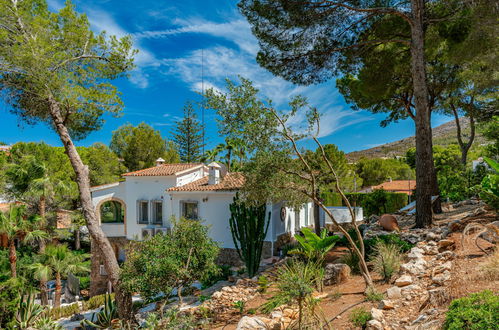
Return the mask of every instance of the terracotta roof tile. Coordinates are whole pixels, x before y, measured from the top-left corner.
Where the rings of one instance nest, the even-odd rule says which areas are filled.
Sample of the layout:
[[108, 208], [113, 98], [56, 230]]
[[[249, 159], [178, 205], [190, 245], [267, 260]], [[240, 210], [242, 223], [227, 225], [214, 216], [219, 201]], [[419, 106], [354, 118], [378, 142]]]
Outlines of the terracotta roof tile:
[[412, 194], [412, 189], [413, 191], [416, 187], [416, 180], [395, 180], [393, 181], [385, 182], [381, 184], [376, 186], [372, 186], [372, 190], [378, 189], [382, 189], [388, 191], [403, 192], [407, 192], [411, 194]]
[[130, 172], [123, 174], [123, 176], [168, 176], [175, 175], [176, 173], [203, 165], [202, 163], [180, 163], [176, 164], [164, 164], [157, 166], [136, 171]]
[[170, 192], [189, 191], [231, 191], [240, 189], [244, 184], [244, 178], [242, 173], [234, 172], [232, 173], [227, 173], [223, 179], [219, 184], [209, 185], [208, 182], [208, 175], [200, 179], [190, 183], [182, 186], [173, 187], [166, 190]]

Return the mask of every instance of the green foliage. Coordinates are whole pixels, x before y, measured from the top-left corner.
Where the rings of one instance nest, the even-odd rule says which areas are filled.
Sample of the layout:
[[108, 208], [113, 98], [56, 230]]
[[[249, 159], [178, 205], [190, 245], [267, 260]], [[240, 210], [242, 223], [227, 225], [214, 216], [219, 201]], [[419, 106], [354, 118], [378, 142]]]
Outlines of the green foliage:
[[369, 312], [363, 308], [359, 307], [360, 308], [353, 308], [349, 316], [349, 320], [356, 326], [358, 327], [365, 328], [367, 324], [367, 322], [371, 320], [372, 316], [370, 312]]
[[485, 176], [481, 182], [480, 193], [480, 197], [489, 205], [497, 210], [499, 209], [499, 163], [489, 158], [485, 158], [485, 160], [490, 167], [495, 171], [495, 173], [491, 173]]
[[84, 290], [89, 289], [90, 285], [90, 277], [88, 276], [80, 276], [79, 278], [80, 286], [80, 290]]
[[237, 309], [240, 314], [243, 314], [244, 310], [246, 304], [245, 301], [238, 300], [240, 301], [235, 301], [233, 304], [234, 308]]
[[375, 250], [376, 245], [380, 244], [391, 245], [395, 246], [399, 250], [404, 253], [409, 251], [415, 245], [402, 240], [398, 234], [392, 233], [393, 234], [379, 235], [370, 239], [364, 240], [365, 251], [367, 256], [371, 256]]
[[212, 286], [213, 285], [219, 281], [226, 280], [231, 276], [233, 275], [233, 272], [230, 265], [217, 265], [217, 270], [211, 274], [201, 281], [201, 289], [205, 289]]
[[313, 326], [319, 328], [323, 320], [318, 313], [317, 307], [318, 301], [312, 295], [315, 289], [322, 286], [323, 277], [324, 275], [322, 267], [313, 262], [306, 263], [299, 261], [293, 260], [277, 269], [277, 289], [275, 293], [261, 308], [264, 313], [269, 313], [277, 307], [283, 305], [298, 305], [298, 320], [296, 321], [299, 329], [304, 325], [313, 328]]
[[259, 287], [259, 290], [257, 290], [261, 293], [266, 293], [270, 285], [268, 277], [264, 275], [262, 275], [258, 277], [257, 283]]
[[233, 202], [230, 206], [231, 215], [229, 222], [233, 240], [236, 248], [241, 259], [245, 262], [249, 278], [255, 276], [259, 268], [263, 244], [270, 222], [270, 212], [266, 218], [266, 205], [254, 206], [245, 205], [240, 199], [237, 193]]
[[346, 254], [341, 257], [341, 262], [349, 266], [353, 274], [360, 274], [360, 269], [359, 262], [360, 260], [357, 254], [356, 255], [353, 251], [349, 250]]
[[151, 167], [155, 164], [156, 159], [163, 158], [166, 163], [175, 163], [179, 161], [178, 154], [175, 146], [162, 138], [160, 132], [142, 121], [139, 125], [135, 126], [128, 123], [119, 127], [113, 133], [110, 144], [110, 149], [120, 158], [122, 158], [125, 166], [129, 171], [133, 171]]
[[[54, 307], [47, 310], [45, 314], [49, 316], [52, 320], [57, 320], [61, 318], [69, 317], [73, 315], [81, 312], [78, 303], [74, 303], [72, 304], [58, 307]], [[83, 309], [86, 310], [85, 305], [86, 302], [83, 302]], [[102, 305], [101, 303], [99, 306]]]
[[44, 310], [44, 307], [34, 302], [35, 296], [34, 292], [29, 292], [26, 294], [22, 294], [19, 302], [18, 307], [15, 318], [15, 322], [17, 327], [24, 329], [31, 327], [37, 320], [41, 315]]
[[9, 323], [13, 320], [19, 305], [20, 296], [19, 293], [21, 291], [22, 285], [21, 281], [16, 278], [11, 278], [0, 282], [0, 328], [4, 329], [8, 328]]
[[101, 143], [95, 143], [89, 147], [77, 147], [78, 152], [83, 161], [89, 168], [90, 180], [91, 186], [101, 185], [119, 181], [121, 178], [121, 174], [126, 171], [125, 167], [115, 153], [111, 151], [109, 147]]
[[320, 237], [316, 234], [309, 228], [306, 227], [301, 229], [303, 237], [299, 235], [294, 236], [300, 245], [300, 248], [292, 251], [292, 253], [296, 253], [304, 255], [308, 260], [321, 264], [329, 251], [333, 248], [336, 243], [340, 238], [339, 236], [328, 236], [328, 233], [326, 229], [322, 229]]
[[[106, 298], [107, 294], [103, 294], [101, 295], [97, 295], [92, 297], [86, 301], [83, 302], [83, 306], [82, 309], [85, 310], [90, 310], [95, 309], [103, 305], [104, 305]], [[114, 299], [114, 293], [110, 294], [111, 299]]]
[[69, 1], [57, 12], [51, 12], [45, 1], [28, 0], [19, 5], [15, 2], [1, 1], [0, 6], [0, 55], [2, 62], [0, 84], [5, 99], [12, 107], [12, 112], [28, 123], [45, 122], [55, 129], [54, 118], [58, 118], [74, 138], [80, 139], [103, 126], [102, 116], [106, 111], [116, 116], [124, 106], [116, 87], [109, 81], [125, 76], [127, 71], [133, 68], [133, 57], [137, 51], [132, 50], [132, 41], [130, 36], [120, 38], [109, 36], [104, 32], [96, 35], [90, 28], [90, 24], [86, 15], [77, 12], [74, 5]]
[[402, 255], [398, 246], [386, 243], [382, 241], [378, 241], [375, 246], [371, 260], [374, 267], [374, 271], [381, 275], [385, 282], [389, 282], [392, 277], [400, 268], [402, 261]]
[[446, 314], [446, 318], [443, 329], [447, 330], [468, 329], [495, 329], [499, 323], [499, 296], [491, 291], [487, 290], [481, 292], [475, 293], [469, 296], [458, 299], [452, 301]]
[[291, 251], [295, 250], [296, 249], [300, 246], [298, 242], [294, 241], [282, 245], [280, 248], [282, 258], [283, 257], [289, 256]]
[[64, 330], [64, 327], [59, 324], [53, 320], [49, 317], [42, 317], [37, 320], [35, 324], [35, 328], [38, 330]]
[[181, 313], [178, 309], [172, 308], [166, 311], [163, 318], [161, 319], [159, 328], [169, 330], [187, 330], [194, 329], [198, 326], [197, 321], [201, 321], [195, 319], [195, 316], [189, 313]]
[[184, 117], [180, 120], [176, 121], [174, 130], [172, 134], [174, 143], [178, 146], [178, 153], [182, 162], [191, 163], [198, 162], [201, 160], [203, 148], [204, 147], [203, 127], [197, 118], [197, 116], [193, 107], [192, 103], [187, 103], [184, 107]]
[[[392, 213], [407, 205], [408, 199], [406, 193], [401, 193], [387, 192], [383, 190], [376, 190], [369, 193], [347, 193], [345, 194], [351, 205], [355, 205], [357, 207], [362, 207], [365, 216], [369, 216], [373, 214]], [[345, 206], [339, 194], [331, 191], [322, 191], [322, 197], [325, 201], [325, 206]]]
[[391, 178], [393, 180], [403, 180], [414, 179], [415, 177], [414, 171], [405, 163], [396, 159], [366, 158], [362, 158], [356, 164], [356, 171], [360, 178], [362, 178], [364, 186], [371, 186], [378, 185], [389, 180]]
[[113, 322], [118, 316], [117, 312], [117, 308], [115, 300], [109, 295], [105, 295], [104, 305], [98, 313], [94, 313], [91, 320], [83, 319], [81, 323], [82, 327], [89, 326], [99, 329], [107, 329], [112, 326]]
[[499, 115], [497, 115], [492, 117], [490, 121], [488, 121], [483, 130], [483, 134], [485, 138], [489, 141], [485, 147], [485, 156], [498, 158], [499, 152]]
[[368, 289], [366, 293], [366, 300], [372, 302], [376, 302], [380, 301], [384, 299], [384, 295], [383, 293], [378, 291], [373, 287], [372, 287]]
[[176, 287], [180, 299], [183, 287], [188, 287], [198, 280], [203, 281], [218, 270], [215, 261], [219, 251], [217, 243], [208, 236], [208, 228], [199, 221], [183, 219], [178, 220], [172, 219], [173, 228], [171, 232], [163, 235], [156, 235], [147, 240], [131, 244], [121, 272], [121, 278], [124, 288], [131, 292], [139, 292], [144, 298], [151, 298], [163, 292], [166, 300], [170, 295], [172, 290]]

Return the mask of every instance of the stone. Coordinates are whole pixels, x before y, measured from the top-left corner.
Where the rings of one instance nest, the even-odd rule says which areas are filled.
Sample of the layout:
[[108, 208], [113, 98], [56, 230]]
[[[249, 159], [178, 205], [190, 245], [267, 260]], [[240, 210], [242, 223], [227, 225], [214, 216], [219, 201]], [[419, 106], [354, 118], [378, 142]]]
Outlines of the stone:
[[384, 315], [382, 310], [376, 308], [372, 308], [371, 311], [371, 312], [372, 319], [382, 322], [384, 318]]
[[413, 247], [408, 254], [407, 257], [412, 260], [417, 259], [419, 259], [423, 258], [424, 249], [423, 251], [422, 249], [417, 247]]
[[477, 216], [485, 214], [487, 212], [484, 207], [479, 207], [475, 209], [472, 213], [473, 216]]
[[288, 317], [292, 319], [296, 318], [298, 312], [290, 308], [285, 308], [282, 313], [284, 317]]
[[390, 232], [395, 230], [400, 231], [399, 225], [398, 224], [397, 219], [394, 215], [388, 214], [384, 214], [380, 217], [379, 222], [380, 226], [385, 230], [389, 231]]
[[238, 322], [236, 330], [251, 330], [249, 329], [256, 330], [263, 330], [267, 329], [267, 324], [259, 317], [253, 317], [245, 316]]
[[223, 293], [221, 291], [217, 291], [212, 294], [212, 298], [218, 299], [218, 298], [222, 297]]
[[426, 235], [426, 240], [429, 241], [437, 241], [441, 239], [441, 235], [430, 231]]
[[232, 287], [226, 286], [224, 287], [222, 287], [221, 291], [224, 292], [231, 292], [233, 291]]
[[390, 300], [381, 300], [380, 305], [379, 303], [379, 308], [385, 310], [390, 310], [395, 308], [395, 307], [394, 303]]
[[437, 273], [438, 274], [442, 273], [446, 271], [450, 271], [452, 267], [452, 262], [450, 261], [448, 261], [444, 263], [444, 264], [436, 266], [433, 270], [432, 273], [434, 277]]
[[426, 255], [437, 255], [439, 252], [435, 242], [433, 241], [430, 243], [435, 243], [435, 245], [428, 245], [423, 248], [424, 251]]
[[408, 275], [403, 275], [395, 281], [395, 285], [399, 287], [403, 287], [409, 285], [413, 283], [412, 277]]
[[400, 267], [402, 273], [408, 273], [414, 275], [418, 275], [424, 273], [425, 273], [426, 269], [427, 262], [423, 259], [417, 259], [408, 263], [402, 264]]
[[373, 320], [368, 321], [366, 325], [366, 329], [369, 330], [383, 330], [384, 328], [384, 327], [380, 321], [376, 320], [373, 319]]
[[325, 266], [324, 281], [324, 285], [328, 286], [337, 284], [341, 283], [345, 281], [350, 277], [351, 271], [350, 267], [345, 264], [336, 264], [330, 263]]
[[432, 277], [432, 283], [442, 286], [448, 281], [451, 279], [451, 274], [449, 271], [445, 271], [445, 272], [436, 275]]
[[401, 294], [404, 295], [412, 294], [416, 293], [416, 292], [421, 290], [421, 288], [420, 286], [415, 284], [411, 284], [411, 285], [406, 286], [402, 288], [401, 289]]
[[[482, 238], [490, 243], [494, 244], [498, 244], [499, 242], [499, 234], [494, 231], [492, 230], [494, 229], [491, 229], [486, 232], [482, 234], [481, 233], [481, 238]], [[490, 225], [493, 226], [497, 227], [499, 230], [499, 221], [493, 221], [495, 222], [491, 222]]]
[[397, 299], [401, 298], [401, 290], [399, 287], [395, 286], [387, 289], [386, 294], [387, 292], [387, 297], [390, 299]]
[[428, 318], [429, 317], [425, 314], [422, 314], [418, 316], [412, 323], [413, 325], [419, 323], [426, 321]]
[[277, 311], [273, 311], [270, 315], [270, 318], [273, 319], [281, 319], [283, 317], [283, 313], [281, 311], [275, 310]]
[[455, 243], [453, 240], [447, 239], [443, 239], [439, 241], [437, 247], [438, 245], [438, 250], [440, 253], [444, 251], [450, 250], [454, 250], [455, 248]]
[[437, 261], [438, 260], [451, 260], [455, 259], [457, 255], [454, 252], [450, 251], [445, 251], [440, 253], [436, 256]]

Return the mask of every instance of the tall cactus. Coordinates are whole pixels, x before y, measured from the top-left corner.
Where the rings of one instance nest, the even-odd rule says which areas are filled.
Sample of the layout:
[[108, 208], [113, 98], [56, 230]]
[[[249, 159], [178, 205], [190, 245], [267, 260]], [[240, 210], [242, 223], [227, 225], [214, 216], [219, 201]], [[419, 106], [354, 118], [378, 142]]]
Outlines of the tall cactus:
[[270, 211], [266, 219], [266, 206], [262, 205], [257, 207], [253, 206], [247, 206], [239, 200], [237, 193], [233, 202], [230, 206], [231, 216], [229, 220], [233, 241], [239, 255], [241, 259], [245, 262], [247, 271], [249, 277], [253, 277], [257, 273], [259, 266], [262, 253], [263, 243], [267, 233], [270, 222]]

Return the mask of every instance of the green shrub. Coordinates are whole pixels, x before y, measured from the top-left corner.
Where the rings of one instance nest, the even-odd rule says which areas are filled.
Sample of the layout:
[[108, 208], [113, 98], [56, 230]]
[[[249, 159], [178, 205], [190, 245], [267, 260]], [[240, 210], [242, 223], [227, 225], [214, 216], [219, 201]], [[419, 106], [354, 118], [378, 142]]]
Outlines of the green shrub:
[[351, 312], [349, 318], [350, 320], [355, 326], [363, 328], [367, 325], [367, 322], [371, 320], [372, 316], [370, 312], [369, 312], [363, 308], [353, 308]]
[[[347, 198], [352, 206], [362, 207], [364, 216], [369, 216], [373, 214], [389, 213], [393, 213], [408, 204], [408, 198], [406, 194], [402, 193], [387, 192], [383, 190], [377, 190], [370, 193], [349, 193], [345, 194]], [[332, 192], [322, 192], [321, 196], [326, 206], [346, 206], [338, 193]]]
[[499, 324], [499, 296], [488, 290], [473, 294], [472, 295], [458, 299], [452, 301], [449, 307], [443, 329], [449, 330], [476, 329], [496, 329]]
[[349, 266], [350, 267], [353, 274], [360, 274], [359, 259], [358, 255], [355, 253], [351, 251], [348, 252], [348, 253], [341, 257], [341, 262]]
[[297, 235], [295, 237], [301, 247], [289, 252], [292, 253], [301, 254], [308, 260], [320, 263], [322, 262], [329, 251], [333, 248], [336, 243], [340, 238], [339, 236], [328, 236], [327, 230], [325, 229], [322, 230], [319, 236], [309, 228], [306, 227], [301, 229], [303, 236]]
[[17, 310], [18, 305], [19, 301], [19, 293], [22, 287], [19, 278], [12, 278], [0, 283], [0, 329], [6, 329], [8, 324], [12, 321], [14, 317]]
[[227, 265], [220, 265], [216, 267], [218, 267], [218, 271], [212, 273], [204, 279], [201, 282], [201, 289], [205, 289], [212, 286], [213, 285], [219, 281], [223, 280], [227, 280], [229, 277], [233, 275], [233, 271], [231, 270], [231, 266]]
[[51, 319], [56, 320], [67, 317], [71, 316], [77, 313], [80, 313], [79, 305], [76, 303], [73, 304], [59, 307], [55, 308], [52, 308], [49, 310], [47, 312]]
[[80, 290], [84, 290], [89, 289], [90, 285], [90, 277], [88, 276], [81, 276], [83, 277], [79, 277], [80, 283]]
[[[88, 310], [95, 309], [105, 304], [106, 294], [101, 294], [103, 295], [97, 295], [92, 297], [88, 300], [83, 302], [83, 310]], [[114, 299], [114, 293], [111, 294], [111, 299]]]
[[284, 257], [288, 256], [290, 251], [294, 250], [300, 247], [299, 243], [295, 241], [288, 243], [281, 246], [281, 249], [280, 247], [282, 257]]
[[389, 282], [392, 277], [400, 268], [402, 261], [402, 255], [399, 248], [395, 245], [386, 243], [382, 241], [378, 241], [374, 249], [373, 255], [371, 259], [374, 266], [374, 271], [381, 275], [385, 282]]
[[259, 290], [257, 290], [261, 293], [265, 293], [270, 285], [269, 281], [267, 276], [263, 275], [259, 276], [257, 283], [259, 287]]
[[369, 257], [374, 251], [374, 247], [376, 246], [378, 242], [382, 242], [386, 244], [390, 244], [398, 247], [400, 251], [404, 253], [407, 252], [415, 246], [415, 245], [402, 240], [398, 234], [392, 233], [393, 234], [381, 235], [377, 236], [370, 239], [364, 240], [365, 247], [366, 251], [366, 255]]
[[384, 299], [384, 295], [383, 293], [376, 290], [376, 289], [372, 287], [366, 291], [366, 300], [373, 302], [375, 302], [380, 301]]
[[233, 303], [234, 308], [237, 309], [240, 314], [243, 314], [245, 306], [245, 301], [239, 300]]

